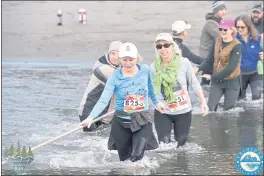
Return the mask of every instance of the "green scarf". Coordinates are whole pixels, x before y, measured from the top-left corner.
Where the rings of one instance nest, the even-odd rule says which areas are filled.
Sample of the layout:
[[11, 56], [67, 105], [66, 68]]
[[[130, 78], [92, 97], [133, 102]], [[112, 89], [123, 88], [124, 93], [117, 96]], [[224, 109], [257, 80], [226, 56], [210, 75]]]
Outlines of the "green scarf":
[[163, 71], [162, 64], [162, 60], [160, 56], [155, 62], [155, 66], [156, 74], [153, 80], [153, 84], [155, 89], [155, 92], [158, 93], [161, 91], [161, 84], [163, 85], [164, 89], [165, 98], [170, 104], [171, 100], [172, 102], [174, 97], [173, 94], [173, 89], [172, 89], [175, 85], [180, 64], [180, 56], [175, 54], [174, 54], [170, 62]]

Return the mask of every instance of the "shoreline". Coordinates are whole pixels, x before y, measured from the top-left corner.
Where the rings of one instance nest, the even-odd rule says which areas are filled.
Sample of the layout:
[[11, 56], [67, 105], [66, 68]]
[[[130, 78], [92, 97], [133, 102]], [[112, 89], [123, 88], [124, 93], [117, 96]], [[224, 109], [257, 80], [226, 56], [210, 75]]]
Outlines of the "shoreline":
[[[2, 1], [2, 60], [23, 60], [27, 61], [40, 60], [47, 60], [64, 62], [69, 60], [79, 62], [93, 62], [106, 52], [111, 41], [116, 40], [129, 41], [135, 44], [138, 48], [145, 61], [150, 62], [155, 59], [155, 51], [153, 46], [153, 42], [157, 34], [161, 32], [170, 32], [172, 23], [177, 20], [185, 20], [193, 26], [188, 33], [188, 38], [184, 43], [189, 47], [198, 55], [199, 41], [202, 29], [205, 22], [205, 14], [211, 11], [211, 1], [202, 1], [198, 2], [192, 1], [175, 1], [171, 2], [148, 1], [137, 2], [129, 1], [93, 1], [89, 2], [81, 1], [74, 2], [48, 1]], [[238, 7], [238, 2], [232, 1], [225, 1], [227, 8], [227, 13], [225, 18], [234, 18], [241, 14], [250, 14], [251, 9], [254, 1], [240, 1]], [[87, 24], [78, 24], [78, 8], [85, 8], [87, 12]], [[62, 9], [63, 15], [63, 26], [57, 26], [58, 18], [56, 15], [58, 9]]]

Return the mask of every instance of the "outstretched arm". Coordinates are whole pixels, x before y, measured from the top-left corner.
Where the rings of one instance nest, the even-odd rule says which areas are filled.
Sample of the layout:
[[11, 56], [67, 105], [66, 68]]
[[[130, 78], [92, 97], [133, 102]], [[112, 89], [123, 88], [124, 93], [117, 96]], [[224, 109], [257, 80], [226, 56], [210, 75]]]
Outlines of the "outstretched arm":
[[203, 58], [193, 53], [188, 47], [183, 44], [182, 45], [182, 51], [183, 57], [185, 57], [189, 59], [189, 60], [195, 64], [201, 65], [200, 64], [206, 59], [204, 58]]

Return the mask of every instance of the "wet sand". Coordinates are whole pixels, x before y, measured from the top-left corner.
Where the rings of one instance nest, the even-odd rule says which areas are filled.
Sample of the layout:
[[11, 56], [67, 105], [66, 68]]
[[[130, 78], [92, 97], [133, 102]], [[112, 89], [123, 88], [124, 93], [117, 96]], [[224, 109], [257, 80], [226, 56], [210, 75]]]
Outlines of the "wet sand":
[[[4, 61], [16, 60], [17, 61], [37, 61], [41, 60], [58, 61], [85, 61], [89, 61], [93, 62], [107, 50], [110, 42], [114, 40], [128, 41], [136, 44], [141, 54], [147, 63], [151, 62], [155, 56], [153, 45], [153, 41], [158, 33], [163, 32], [170, 32], [172, 23], [177, 20], [186, 20], [193, 26], [189, 33], [189, 38], [185, 43], [192, 48], [194, 52], [198, 53], [199, 41], [202, 28], [205, 22], [205, 13], [211, 12], [211, 1], [185, 1], [176, 1], [172, 2], [166, 1], [150, 1], [136, 2], [129, 1], [125, 2], [121, 1], [112, 1], [108, 2], [104, 1], [83, 2], [39, 1], [6, 1], [2, 3], [2, 57]], [[228, 10], [225, 18], [234, 18], [241, 14], [249, 14], [254, 1], [230, 1], [226, 3]], [[78, 8], [85, 8], [87, 11], [87, 25], [78, 24]], [[63, 10], [63, 26], [57, 27], [58, 18], [57, 13], [58, 8]]]

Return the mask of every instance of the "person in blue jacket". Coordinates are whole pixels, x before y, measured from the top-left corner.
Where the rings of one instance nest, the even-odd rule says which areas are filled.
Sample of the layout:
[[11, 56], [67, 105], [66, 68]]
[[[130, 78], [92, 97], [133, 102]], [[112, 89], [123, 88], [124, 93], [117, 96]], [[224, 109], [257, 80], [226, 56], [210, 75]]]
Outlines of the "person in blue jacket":
[[262, 84], [262, 76], [258, 74], [257, 69], [257, 64], [260, 59], [261, 49], [261, 37], [258, 33], [252, 22], [250, 17], [246, 15], [241, 15], [236, 18], [235, 22], [235, 26], [237, 29], [238, 33], [236, 38], [240, 41], [242, 48], [241, 69], [241, 80], [242, 78], [241, 90], [238, 99], [242, 99], [246, 98], [246, 90], [248, 86], [249, 85], [250, 85], [252, 96], [252, 100], [256, 100], [261, 98]]
[[113, 94], [115, 95], [116, 99], [114, 116], [112, 121], [111, 130], [108, 142], [108, 150], [117, 150], [119, 155], [120, 161], [123, 161], [129, 159], [133, 162], [143, 158], [145, 150], [150, 150], [158, 148], [158, 143], [153, 133], [152, 124], [155, 121], [149, 111], [149, 97], [155, 105], [156, 109], [163, 114], [165, 106], [156, 98], [152, 82], [150, 75], [150, 71], [147, 65], [138, 63], [140, 58], [138, 51], [135, 45], [131, 43], [124, 43], [119, 49], [119, 56], [121, 65], [110, 77], [107, 81], [103, 92], [100, 98], [87, 118], [79, 124], [82, 126], [90, 126], [95, 118], [96, 119], [108, 104]]

